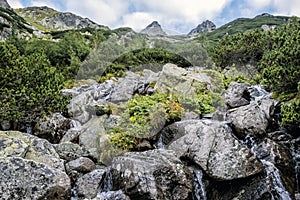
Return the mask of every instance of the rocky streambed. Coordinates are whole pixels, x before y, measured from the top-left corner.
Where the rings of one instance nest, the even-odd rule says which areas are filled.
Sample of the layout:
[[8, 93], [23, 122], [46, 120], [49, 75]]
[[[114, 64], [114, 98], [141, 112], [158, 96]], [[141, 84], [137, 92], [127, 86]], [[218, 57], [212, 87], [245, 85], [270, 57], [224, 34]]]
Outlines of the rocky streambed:
[[[286, 130], [278, 126], [278, 103], [270, 98], [270, 94], [259, 86], [233, 82], [226, 91], [210, 73], [196, 70], [187, 70], [168, 64], [158, 74], [146, 69], [140, 74], [128, 72], [125, 77], [118, 80], [110, 80], [101, 84], [91, 81], [87, 84], [64, 91], [64, 95], [73, 95], [68, 111], [71, 117], [67, 118], [58, 113], [41, 120], [31, 134], [12, 131], [0, 131], [0, 195], [2, 199], [98, 199], [102, 200], [157, 199], [189, 199], [193, 200], [216, 199], [296, 199], [299, 191], [299, 133]], [[122, 109], [107, 113], [105, 109], [106, 105], [122, 105], [136, 94], [151, 94], [155, 91], [180, 93], [190, 96], [203, 82], [211, 91], [222, 92], [224, 102], [214, 113], [200, 117], [192, 113], [186, 112], [181, 121], [156, 127], [149, 136], [142, 139], [136, 151], [121, 153], [109, 145], [107, 130], [120, 125]], [[156, 87], [150, 87], [154, 82]]]

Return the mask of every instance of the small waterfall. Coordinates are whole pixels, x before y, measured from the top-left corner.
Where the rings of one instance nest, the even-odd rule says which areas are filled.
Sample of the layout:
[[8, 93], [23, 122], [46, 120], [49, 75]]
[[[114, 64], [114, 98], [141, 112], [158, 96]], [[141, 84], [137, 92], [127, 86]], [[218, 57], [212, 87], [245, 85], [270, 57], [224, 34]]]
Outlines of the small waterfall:
[[166, 146], [163, 142], [162, 134], [159, 134], [159, 136], [158, 140], [156, 144], [156, 147], [159, 149], [165, 149], [166, 147]]
[[113, 189], [113, 182], [112, 175], [110, 171], [111, 170], [107, 170], [107, 175], [106, 173], [105, 179], [103, 183], [103, 186], [101, 188], [101, 192], [105, 192], [112, 191]]
[[[273, 163], [269, 161], [265, 158], [261, 158], [260, 160], [263, 164], [267, 175], [267, 181], [268, 189], [271, 191], [272, 195], [272, 200], [280, 199], [285, 200], [292, 200], [289, 193], [284, 186], [280, 176], [280, 173], [278, 169]], [[257, 154], [256, 150], [257, 144], [256, 140], [252, 137], [247, 135], [242, 143], [250, 149], [253, 154], [257, 156]]]
[[254, 85], [249, 88], [250, 96], [254, 97], [254, 99], [256, 102], [261, 100], [264, 99], [269, 99], [272, 95], [273, 94], [268, 92], [264, 89], [263, 89], [261, 85]]
[[205, 186], [203, 182], [203, 173], [202, 171], [198, 169], [194, 169], [194, 195], [193, 200], [205, 200], [207, 199], [206, 196]]

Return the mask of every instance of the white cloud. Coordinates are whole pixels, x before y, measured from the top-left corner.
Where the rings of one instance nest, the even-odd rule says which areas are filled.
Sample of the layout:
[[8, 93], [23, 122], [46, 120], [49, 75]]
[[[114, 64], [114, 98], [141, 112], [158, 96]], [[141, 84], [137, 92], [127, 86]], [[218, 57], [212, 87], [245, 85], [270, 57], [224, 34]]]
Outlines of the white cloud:
[[30, 6], [46, 6], [52, 8], [56, 10], [60, 10], [61, 9], [59, 5], [54, 1], [48, 0], [33, 0], [30, 2]]
[[268, 6], [270, 6], [272, 4], [273, 0], [247, 0], [247, 4], [250, 5], [251, 8], [248, 8], [253, 10], [255, 13], [255, 10], [254, 10], [253, 9], [259, 10], [260, 10], [267, 7]]
[[9, 0], [7, 1], [12, 8], [20, 8], [24, 7], [21, 2], [20, 0]]
[[289, 0], [288, 2], [284, 0], [273, 0], [274, 2], [274, 7], [275, 7], [277, 12], [280, 13], [287, 15], [295, 15], [300, 16], [300, 1], [298, 0]]

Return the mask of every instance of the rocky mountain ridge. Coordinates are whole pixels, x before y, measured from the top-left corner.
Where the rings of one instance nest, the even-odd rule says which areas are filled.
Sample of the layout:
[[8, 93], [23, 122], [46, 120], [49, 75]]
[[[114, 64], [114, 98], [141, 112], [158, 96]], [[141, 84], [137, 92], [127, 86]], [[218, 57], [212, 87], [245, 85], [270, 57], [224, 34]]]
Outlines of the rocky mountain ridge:
[[145, 34], [149, 36], [165, 36], [167, 35], [163, 30], [161, 26], [157, 21], [153, 21], [153, 22], [146, 27], [146, 28], [141, 31], [141, 33]]
[[108, 27], [101, 25], [98, 24], [94, 22], [87, 18], [83, 18], [72, 13], [66, 12], [67, 13], [61, 12], [59, 12], [51, 8], [47, 7], [43, 6], [45, 7], [30, 7], [26, 8], [16, 9], [16, 11], [18, 14], [29, 22], [31, 22], [33, 26], [37, 25], [37, 28], [41, 28], [48, 31], [53, 30], [59, 31], [68, 30], [76, 30], [85, 28], [102, 29], [107, 29], [108, 31]]
[[11, 8], [7, 1], [5, 0], [0, 0], [0, 7], [5, 8], [11, 9], [9, 8]]
[[202, 33], [210, 32], [215, 30], [216, 29], [216, 25], [212, 22], [208, 20], [205, 21], [200, 24], [195, 28], [191, 30], [188, 34], [188, 36], [196, 36]]

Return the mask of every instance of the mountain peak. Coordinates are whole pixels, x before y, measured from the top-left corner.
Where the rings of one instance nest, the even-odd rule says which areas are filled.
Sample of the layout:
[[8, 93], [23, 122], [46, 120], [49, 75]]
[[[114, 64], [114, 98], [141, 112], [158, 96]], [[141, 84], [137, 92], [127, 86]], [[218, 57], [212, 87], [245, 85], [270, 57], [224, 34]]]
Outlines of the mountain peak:
[[163, 36], [167, 35], [163, 30], [161, 27], [161, 25], [156, 21], [154, 21], [150, 24], [147, 27], [141, 31], [141, 33], [146, 34], [149, 36]]
[[11, 8], [7, 1], [5, 0], [0, 0], [0, 7], [5, 8], [11, 9], [9, 8]]
[[205, 21], [200, 24], [195, 28], [191, 30], [188, 34], [189, 36], [193, 36], [198, 35], [205, 32], [210, 32], [216, 29], [216, 25], [212, 22], [209, 20], [207, 20]]

